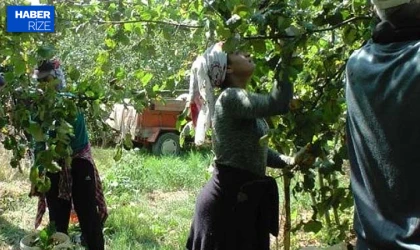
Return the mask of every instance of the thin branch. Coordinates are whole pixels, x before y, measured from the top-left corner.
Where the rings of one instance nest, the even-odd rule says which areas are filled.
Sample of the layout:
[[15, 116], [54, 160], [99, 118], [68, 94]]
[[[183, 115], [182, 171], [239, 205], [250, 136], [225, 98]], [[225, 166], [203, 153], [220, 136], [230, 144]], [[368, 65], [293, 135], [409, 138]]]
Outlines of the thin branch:
[[270, 36], [256, 36], [244, 37], [245, 40], [264, 40], [275, 39], [279, 39], [294, 38], [298, 36], [286, 35], [272, 35]]
[[219, 10], [215, 9], [215, 8], [212, 4], [205, 0], [204, 3], [205, 1], [205, 5], [206, 4], [216, 12], [216, 14], [217, 14], [222, 18], [224, 22], [227, 22], [227, 20]]
[[314, 33], [328, 31], [336, 29], [347, 24], [355, 21], [366, 20], [370, 20], [373, 18], [369, 16], [361, 16], [359, 17], [353, 17], [346, 20], [341, 23], [331, 26], [332, 27], [322, 29], [314, 30], [308, 33]]
[[329, 31], [336, 29], [349, 23], [362, 20], [369, 20], [373, 18], [369, 16], [361, 16], [359, 17], [353, 17], [346, 20], [340, 23], [327, 28], [311, 30], [306, 32], [299, 35], [282, 35], [262, 36], [256, 36], [244, 37], [245, 40], [258, 40], [277, 39], [294, 38], [310, 34], [322, 32]]
[[313, 104], [311, 108], [311, 110], [314, 110], [323, 96], [324, 91], [323, 91], [326, 86], [331, 82], [333, 81], [337, 81], [340, 76], [344, 71], [345, 69], [346, 64], [345, 62], [331, 78], [326, 80], [324, 84], [317, 89], [319, 93], [319, 94]]
[[204, 26], [200, 25], [190, 25], [173, 22], [169, 22], [154, 20], [146, 20], [138, 19], [140, 20], [135, 20], [117, 21], [105, 21], [101, 20], [97, 22], [100, 24], [116, 24], [135, 23], [141, 23], [139, 22], [147, 23], [151, 23], [163, 25], [169, 25], [178, 27], [182, 28], [186, 28], [195, 29], [204, 28]]

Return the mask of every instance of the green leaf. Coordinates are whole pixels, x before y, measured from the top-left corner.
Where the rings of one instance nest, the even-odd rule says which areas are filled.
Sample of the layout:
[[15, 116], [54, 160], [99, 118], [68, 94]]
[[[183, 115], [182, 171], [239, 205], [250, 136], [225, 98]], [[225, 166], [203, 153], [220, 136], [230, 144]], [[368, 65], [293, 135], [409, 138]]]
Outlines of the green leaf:
[[15, 68], [14, 73], [17, 75], [21, 75], [25, 73], [26, 71], [26, 65], [24, 61], [23, 60], [19, 60], [19, 61], [14, 62], [14, 67], [15, 65], [14, 70]]
[[343, 31], [343, 40], [345, 44], [349, 45], [353, 45], [357, 37], [357, 30], [351, 25], [349, 25], [345, 27]]
[[292, 19], [284, 17], [285, 16], [278, 16], [277, 19], [277, 26], [280, 30], [284, 30], [288, 28], [292, 23]]
[[21, 144], [19, 144], [17, 150], [19, 158], [24, 158], [26, 153], [26, 149], [25, 145]]
[[106, 34], [109, 36], [114, 36], [116, 34], [116, 30], [114, 26], [111, 26], [106, 29]]
[[126, 77], [126, 73], [125, 69], [121, 67], [117, 67], [115, 70], [115, 75], [118, 80], [122, 80]]
[[134, 26], [134, 24], [132, 23], [124, 23], [124, 29], [127, 31], [131, 32], [133, 30]]
[[229, 37], [225, 43], [223, 45], [223, 50], [227, 52], [227, 53], [231, 53], [235, 51], [236, 51], [239, 46], [238, 40], [234, 37]]
[[327, 17], [327, 19], [326, 19], [329, 24], [333, 26], [334, 25], [335, 25], [339, 24], [343, 22], [343, 18], [340, 12], [338, 12], [333, 15]]
[[12, 150], [17, 143], [15, 138], [11, 136], [7, 136], [3, 142], [4, 148], [8, 150]]
[[157, 84], [153, 85], [153, 89], [152, 87], [153, 92], [156, 92], [160, 90], [160, 86]]
[[72, 67], [69, 72], [69, 77], [74, 81], [78, 81], [80, 77], [81, 73], [80, 75], [80, 71], [73, 67]]
[[255, 13], [251, 18], [251, 21], [256, 24], [259, 25], [263, 25], [265, 22], [265, 16], [263, 15], [259, 12]]
[[101, 111], [100, 108], [100, 101], [98, 100], [96, 100], [91, 103], [93, 112], [94, 117], [95, 116], [99, 116]]
[[14, 158], [13, 158], [10, 160], [10, 164], [12, 168], [17, 168], [19, 166], [20, 162], [18, 159]]
[[249, 14], [250, 13], [251, 13], [250, 9], [245, 5], [242, 4], [240, 5], [235, 6], [234, 11], [233, 9], [233, 13], [238, 15], [242, 18], [246, 18]]
[[189, 109], [187, 108], [185, 108], [180, 115], [177, 116], [176, 127], [177, 130], [180, 131], [181, 131], [183, 124], [184, 126], [187, 122], [186, 118], [187, 118], [189, 111]]
[[143, 86], [146, 86], [148, 84], [153, 77], [153, 74], [151, 73], [146, 73], [143, 77], [142, 75], [141, 82]]
[[183, 148], [185, 144], [185, 137], [186, 137], [184, 133], [181, 133], [179, 139], [180, 147]]
[[109, 53], [105, 51], [101, 51], [98, 56], [96, 60], [99, 64], [104, 64], [108, 62], [109, 58]]
[[267, 49], [266, 48], [266, 43], [263, 41], [254, 41], [252, 42], [251, 43], [253, 48], [256, 53], [260, 53], [261, 54], [265, 53]]
[[122, 153], [123, 153], [121, 145], [120, 145], [118, 146], [117, 147], [117, 151], [114, 157], [113, 156], [114, 161], [118, 162], [119, 161], [120, 161], [122, 157]]
[[94, 92], [89, 90], [90, 91], [86, 91], [85, 93], [86, 97], [89, 97], [90, 98], [95, 96], [95, 93]]
[[322, 223], [318, 221], [310, 220], [312, 221], [307, 222], [303, 227], [304, 231], [307, 232], [311, 232], [318, 233], [322, 228]]
[[227, 38], [229, 38], [231, 35], [232, 34], [230, 29], [226, 28], [223, 26], [219, 29], [217, 29], [217, 34], [222, 37]]
[[58, 142], [60, 143], [57, 143], [54, 149], [54, 150], [56, 154], [61, 156], [65, 156], [67, 152], [66, 149], [66, 145], [64, 143]]
[[[61, 167], [57, 162], [53, 161], [52, 160], [51, 164], [48, 164], [47, 169], [49, 172], [53, 173], [57, 173], [63, 169]], [[48, 188], [49, 190], [50, 182], [49, 184]]]
[[32, 166], [30, 170], [30, 173], [29, 178], [32, 183], [36, 183], [39, 177], [39, 170], [37, 166]]
[[166, 40], [170, 40], [172, 37], [172, 32], [170, 30], [164, 29], [162, 31], [163, 36]]
[[150, 12], [146, 11], [142, 11], [141, 15], [141, 19], [146, 20], [150, 20], [152, 18], [152, 14]]
[[54, 46], [52, 45], [47, 45], [45, 46], [40, 46], [37, 51], [38, 55], [43, 58], [48, 59], [52, 58], [56, 53], [57, 52]]
[[132, 149], [134, 145], [133, 144], [132, 137], [130, 133], [127, 133], [124, 138], [124, 144], [127, 149]]
[[146, 90], [140, 90], [142, 91], [138, 91], [134, 93], [133, 92], [134, 98], [134, 100], [138, 101], [142, 101], [146, 98], [146, 94], [147, 94]]
[[123, 34], [119, 34], [116, 38], [117, 38], [116, 40], [122, 44], [125, 45], [129, 45], [130, 43], [130, 39], [127, 35]]
[[38, 180], [37, 186], [37, 190], [42, 193], [46, 193], [50, 189], [51, 185], [51, 181], [49, 177], [45, 176], [44, 180]]
[[114, 40], [110, 39], [105, 39], [105, 44], [108, 48], [113, 49], [116, 47], [116, 42]]
[[34, 122], [31, 121], [28, 129], [27, 129], [29, 133], [33, 136], [35, 141], [37, 142], [41, 142], [45, 140], [44, 135], [44, 134], [41, 127], [38, 123]]
[[314, 0], [302, 0], [301, 3], [300, 7], [303, 9], [307, 9], [308, 8], [312, 5], [313, 1]]
[[42, 242], [44, 246], [47, 246], [49, 237], [48, 238], [48, 234], [46, 230], [41, 230], [39, 233], [39, 237], [41, 242]]

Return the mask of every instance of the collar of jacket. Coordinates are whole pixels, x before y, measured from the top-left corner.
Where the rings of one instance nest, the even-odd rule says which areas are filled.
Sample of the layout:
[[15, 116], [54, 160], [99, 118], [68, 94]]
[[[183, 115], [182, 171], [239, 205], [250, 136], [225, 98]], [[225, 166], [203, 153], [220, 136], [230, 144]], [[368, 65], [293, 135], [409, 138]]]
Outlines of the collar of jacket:
[[374, 43], [385, 44], [399, 42], [403, 42], [415, 40], [420, 40], [420, 19], [419, 21], [409, 26], [400, 27], [398, 28], [394, 26], [390, 23], [386, 21], [383, 21], [377, 24], [373, 32], [372, 39]]

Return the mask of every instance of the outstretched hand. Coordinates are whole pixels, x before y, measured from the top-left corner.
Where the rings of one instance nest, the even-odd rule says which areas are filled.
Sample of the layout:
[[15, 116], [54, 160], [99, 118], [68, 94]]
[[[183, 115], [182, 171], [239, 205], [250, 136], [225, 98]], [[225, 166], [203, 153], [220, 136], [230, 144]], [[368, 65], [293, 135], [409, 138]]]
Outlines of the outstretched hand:
[[295, 154], [294, 158], [294, 166], [298, 166], [302, 167], [305, 166], [309, 166], [313, 165], [314, 162], [316, 157], [312, 154], [311, 149], [311, 144], [308, 144], [303, 147]]

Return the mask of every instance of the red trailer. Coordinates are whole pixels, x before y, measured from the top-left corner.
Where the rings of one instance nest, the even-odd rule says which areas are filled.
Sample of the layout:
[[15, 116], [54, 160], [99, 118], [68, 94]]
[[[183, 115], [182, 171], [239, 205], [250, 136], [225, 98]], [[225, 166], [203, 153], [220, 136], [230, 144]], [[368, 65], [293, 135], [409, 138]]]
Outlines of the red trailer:
[[152, 151], [153, 153], [158, 155], [163, 154], [178, 154], [180, 150], [179, 137], [179, 133], [176, 127], [178, 117], [184, 109], [186, 104], [185, 100], [167, 99], [161, 102], [153, 102], [148, 108], [144, 109], [142, 113], [138, 114], [137, 119], [136, 135], [134, 140], [145, 145], [151, 145]]
[[165, 99], [161, 101], [152, 101], [151, 104], [140, 113], [137, 113], [133, 107], [120, 104], [116, 104], [112, 113], [106, 122], [114, 129], [123, 134], [130, 133], [134, 142], [151, 148], [152, 152], [157, 155], [166, 154], [173, 154], [177, 155], [180, 151], [179, 132], [176, 127], [178, 117], [184, 109], [186, 104], [186, 99], [184, 95], [184, 98], [169, 99]]

